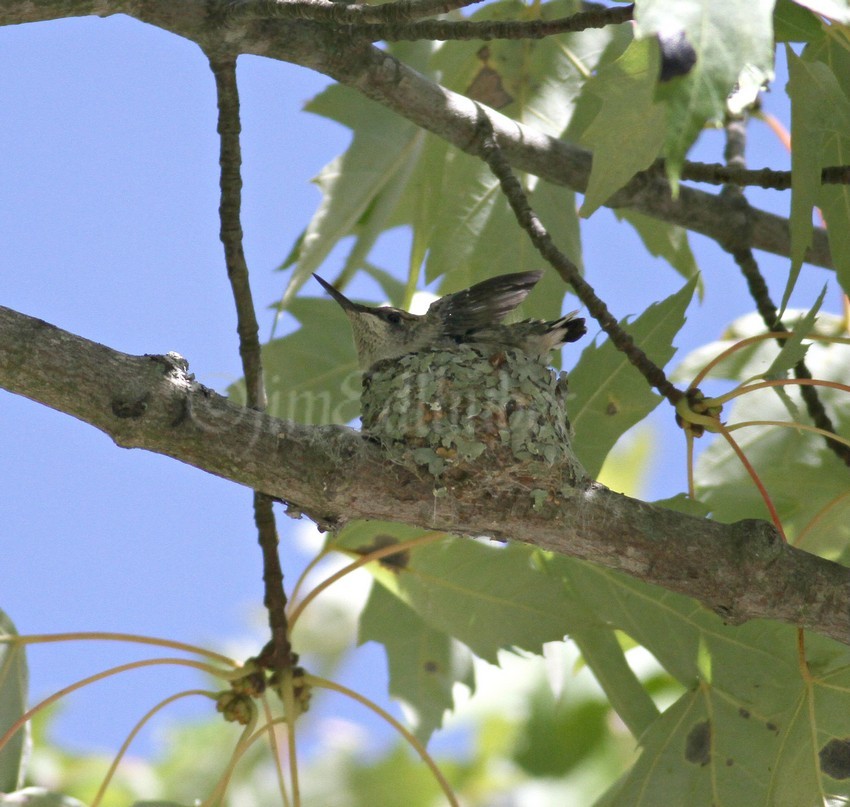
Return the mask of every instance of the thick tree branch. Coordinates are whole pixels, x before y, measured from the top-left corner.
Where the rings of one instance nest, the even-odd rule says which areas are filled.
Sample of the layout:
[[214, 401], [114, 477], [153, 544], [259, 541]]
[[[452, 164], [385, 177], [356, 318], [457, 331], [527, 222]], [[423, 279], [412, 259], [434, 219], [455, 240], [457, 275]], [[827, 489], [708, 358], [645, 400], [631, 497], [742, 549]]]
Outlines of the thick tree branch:
[[436, 41], [467, 40], [489, 41], [496, 39], [540, 39], [559, 34], [604, 27], [630, 20], [632, 16], [632, 5], [617, 8], [580, 12], [567, 17], [549, 20], [494, 20], [482, 21], [430, 20], [395, 23], [374, 23], [352, 27], [351, 34], [365, 37], [370, 41], [401, 41], [432, 40]]
[[482, 40], [499, 39], [541, 38], [560, 33], [579, 31], [623, 22], [632, 19], [633, 5], [610, 8], [597, 4], [585, 4], [585, 9], [567, 17], [554, 20], [501, 21], [438, 20], [412, 21], [419, 18], [449, 11], [470, 5], [481, 0], [398, 0], [380, 5], [352, 4], [322, 0], [267, 0], [263, 2], [243, 2], [233, 6], [227, 12], [229, 19], [293, 19], [356, 26], [356, 34], [367, 37], [370, 41], [478, 39]]
[[232, 19], [270, 18], [299, 19], [333, 22], [339, 24], [352, 24], [366, 22], [400, 22], [444, 13], [479, 3], [483, 0], [393, 0], [380, 5], [371, 5], [367, 3], [342, 3], [325, 0], [310, 0], [298, 2], [288, 2], [284, 0], [238, 0], [228, 12]]
[[419, 476], [386, 460], [381, 449], [351, 429], [339, 426], [305, 427], [234, 404], [194, 381], [179, 355], [131, 357], [0, 306], [0, 386], [85, 421], [109, 435], [118, 445], [155, 451], [291, 503], [328, 528], [352, 519], [386, 519], [454, 533], [515, 539], [622, 571], [634, 577], [695, 597], [733, 623], [764, 617], [798, 625], [850, 645], [850, 569], [783, 544], [771, 526], [762, 521], [746, 521], [726, 525], [658, 508], [612, 492], [596, 484], [572, 491], [558, 507], [548, 506], [539, 513], [520, 485], [514, 495], [491, 497], [473, 482], [445, 490], [446, 495], [435, 499], [433, 478]]
[[[152, 0], [141, 4], [124, 0], [43, 0], [38, 4], [19, 0], [0, 0], [0, 25], [95, 14], [106, 16], [121, 12], [199, 43], [209, 54], [226, 44], [228, 52], [260, 55], [295, 63], [325, 74], [358, 91], [466, 151], [475, 153], [478, 104], [465, 96], [447, 90], [346, 29], [307, 21], [234, 20], [227, 15], [228, 3], [211, 4], [203, 0], [184, 0], [180, 3]], [[638, 175], [606, 202], [609, 207], [630, 209], [681, 226], [725, 244], [730, 232], [736, 232], [744, 224], [750, 228], [751, 247], [787, 257], [791, 254], [788, 220], [752, 207], [745, 222], [740, 221], [740, 210], [722, 197], [682, 185], [676, 199], [661, 171], [651, 170]], [[592, 154], [488, 109], [499, 146], [514, 169], [534, 174], [547, 180], [583, 192], [589, 178]], [[812, 245], [805, 259], [816, 266], [833, 267], [825, 230], [815, 227]]]

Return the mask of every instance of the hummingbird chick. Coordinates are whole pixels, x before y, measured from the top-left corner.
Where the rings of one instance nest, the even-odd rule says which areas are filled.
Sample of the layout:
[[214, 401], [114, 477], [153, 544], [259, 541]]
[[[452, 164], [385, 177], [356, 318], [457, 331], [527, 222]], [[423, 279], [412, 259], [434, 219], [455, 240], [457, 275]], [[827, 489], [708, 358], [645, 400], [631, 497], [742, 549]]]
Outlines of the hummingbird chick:
[[343, 309], [350, 320], [361, 369], [365, 372], [379, 362], [423, 351], [444, 349], [463, 344], [479, 344], [497, 349], [517, 349], [533, 357], [547, 356], [554, 349], [565, 343], [576, 341], [586, 333], [585, 319], [575, 317], [575, 311], [554, 321], [528, 319], [512, 324], [503, 324], [502, 320], [521, 303], [543, 275], [541, 270], [501, 275], [488, 279], [461, 291], [449, 294], [433, 302], [424, 315], [415, 315], [390, 306], [373, 307], [353, 302], [317, 275], [313, 275]]

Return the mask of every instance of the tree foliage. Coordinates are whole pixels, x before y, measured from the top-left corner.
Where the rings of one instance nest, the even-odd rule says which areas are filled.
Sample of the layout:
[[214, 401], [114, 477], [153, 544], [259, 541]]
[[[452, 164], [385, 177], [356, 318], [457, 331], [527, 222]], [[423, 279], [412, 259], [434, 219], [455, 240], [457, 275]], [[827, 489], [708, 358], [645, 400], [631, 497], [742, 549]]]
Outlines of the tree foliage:
[[[71, 361], [63, 355], [45, 380], [15, 357], [33, 344], [0, 346], [0, 384], [97, 425], [123, 445], [142, 445], [255, 488], [255, 516], [264, 556], [272, 641], [246, 664], [182, 646], [217, 683], [209, 696], [229, 720], [247, 725], [242, 735], [214, 720], [173, 732], [167, 759], [146, 767], [146, 784], [123, 770], [103, 802], [91, 779], [71, 775], [94, 765], [50, 748], [39, 724], [31, 787], [21, 791], [28, 762], [23, 732], [12, 733], [0, 752], [0, 804], [114, 804], [262, 803], [430, 805], [443, 798], [484, 805], [504, 796], [519, 804], [833, 804], [850, 798], [850, 634], [846, 633], [850, 580], [844, 571], [850, 527], [847, 317], [820, 313], [823, 295], [805, 313], [785, 310], [797, 278], [815, 264], [833, 270], [828, 285], [850, 293], [850, 159], [850, 8], [844, 2], [642, 0], [633, 6], [494, 0], [466, 14], [462, 3], [403, 0], [375, 6], [250, 0], [239, 3], [148, 3], [142, 12], [103, 2], [96, 13], [125, 12], [200, 43], [216, 77], [222, 145], [222, 237], [239, 316], [245, 380], [232, 386], [230, 405], [193, 385], [179, 356], [127, 363], [105, 348], [80, 368], [103, 363], [138, 378], [147, 395], [101, 403], [55, 379]], [[638, 435], [655, 408], [666, 406], [689, 442], [712, 433], [680, 495], [651, 506], [592, 486], [557, 500], [531, 488], [480, 507], [487, 490], [458, 491], [390, 468], [367, 478], [375, 496], [363, 496], [344, 468], [378, 468], [378, 449], [356, 449], [351, 434], [327, 427], [357, 418], [360, 377], [346, 321], [334, 301], [300, 292], [335, 249], [345, 251], [336, 286], [368, 274], [394, 306], [409, 307], [423, 283], [447, 294], [499, 273], [551, 263], [523, 314], [552, 320], [573, 304], [565, 279], [605, 333], [568, 360], [575, 452], [592, 478], [631, 490], [642, 473]], [[319, 70], [337, 80], [305, 108], [350, 129], [350, 145], [316, 177], [323, 198], [280, 268], [288, 272], [275, 311], [293, 316], [297, 328], [260, 346], [241, 242], [236, 56], [259, 52]], [[401, 740], [365, 758], [326, 737], [320, 753], [295, 756], [311, 716], [305, 705], [323, 689], [344, 691], [339, 662], [348, 652], [315, 627], [342, 607], [350, 643], [378, 643], [386, 655], [390, 695], [405, 707]], [[582, 220], [608, 205], [682, 278], [641, 313], [618, 323], [592, 289], [596, 267], [583, 265]], [[335, 555], [373, 576], [363, 609], [279, 585], [272, 497], [330, 529], [316, 563]], [[788, 62], [793, 171], [748, 170], [745, 145], [748, 122], [761, 117], [759, 95], [773, 84], [777, 52]], [[728, 324], [722, 339], [695, 350], [670, 373], [676, 339], [701, 288], [721, 288], [732, 270], [745, 275], [756, 313]], [[26, 701], [25, 644], [4, 615], [5, 648], [0, 658], [0, 732], [17, 725]], [[232, 438], [213, 429], [216, 419], [264, 442], [271, 433], [290, 455], [275, 484], [247, 448], [212, 462], [210, 451]], [[0, 2], [0, 21], [6, 24], [93, 12], [84, 4]], [[439, 774], [424, 751], [456, 710], [472, 729], [469, 754], [435, 753]], [[398, 227], [410, 236], [404, 273], [379, 265], [375, 244]], [[746, 199], [748, 185], [791, 190], [788, 220], [763, 212]], [[754, 248], [787, 258], [787, 280], [777, 302], [761, 276]], [[688, 161], [708, 127], [725, 131], [726, 151], [712, 166]], [[698, 266], [688, 240], [692, 232], [710, 236], [726, 251], [725, 266]], [[177, 415], [157, 380], [209, 399], [209, 410]], [[730, 526], [715, 550], [693, 536], [704, 519]], [[167, 427], [204, 420], [210, 439], [179, 442]], [[623, 541], [620, 554], [600, 545], [592, 511]], [[46, 758], [64, 772], [54, 794], [38, 788]], [[554, 246], [547, 254], [540, 228], [521, 221], [527, 201]], [[511, 196], [498, 159], [519, 178], [520, 200]], [[665, 534], [648, 532], [639, 516], [657, 512]], [[9, 315], [7, 334], [39, 331]], [[276, 746], [263, 726], [276, 717], [280, 728]], [[68, 358], [88, 349], [67, 334]], [[564, 520], [561, 543], [551, 537], [557, 518]], [[813, 210], [822, 213], [827, 229], [812, 226]], [[134, 425], [157, 411], [157, 427]]]

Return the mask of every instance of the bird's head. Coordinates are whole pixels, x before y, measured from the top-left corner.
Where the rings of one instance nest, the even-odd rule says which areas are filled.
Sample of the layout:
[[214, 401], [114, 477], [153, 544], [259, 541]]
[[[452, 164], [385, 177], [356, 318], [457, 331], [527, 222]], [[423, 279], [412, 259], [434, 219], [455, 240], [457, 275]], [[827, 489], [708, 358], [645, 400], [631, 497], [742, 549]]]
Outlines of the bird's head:
[[353, 302], [320, 277], [314, 274], [315, 278], [344, 310], [350, 322], [361, 369], [365, 371], [378, 361], [399, 357], [411, 351], [411, 344], [414, 338], [414, 326], [422, 318], [402, 310], [388, 306], [373, 307]]

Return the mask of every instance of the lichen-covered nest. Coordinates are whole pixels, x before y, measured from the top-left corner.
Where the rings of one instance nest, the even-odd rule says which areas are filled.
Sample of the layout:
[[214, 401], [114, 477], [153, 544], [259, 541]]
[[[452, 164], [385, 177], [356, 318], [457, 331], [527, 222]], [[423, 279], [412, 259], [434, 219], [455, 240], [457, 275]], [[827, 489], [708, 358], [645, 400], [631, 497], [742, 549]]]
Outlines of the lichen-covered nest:
[[361, 399], [361, 417], [364, 432], [379, 440], [396, 460], [426, 468], [435, 478], [460, 469], [472, 470], [478, 467], [521, 470], [527, 475], [553, 476], [547, 471], [557, 468], [559, 478], [571, 485], [585, 476], [570, 447], [570, 426], [565, 406], [566, 374], [554, 371], [545, 364], [545, 359], [532, 357], [516, 349], [500, 349], [491, 345], [464, 344], [448, 349], [414, 353], [375, 365], [364, 377]]

